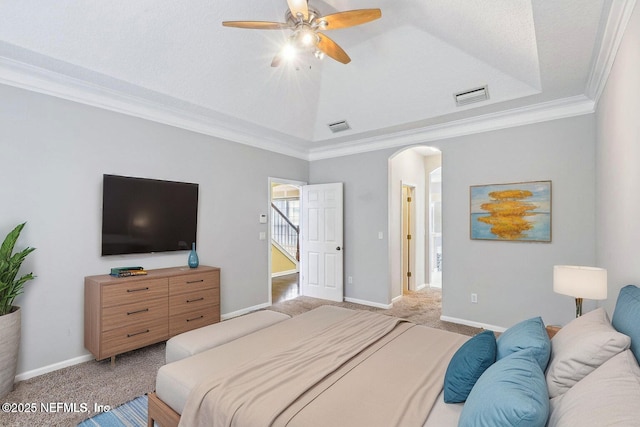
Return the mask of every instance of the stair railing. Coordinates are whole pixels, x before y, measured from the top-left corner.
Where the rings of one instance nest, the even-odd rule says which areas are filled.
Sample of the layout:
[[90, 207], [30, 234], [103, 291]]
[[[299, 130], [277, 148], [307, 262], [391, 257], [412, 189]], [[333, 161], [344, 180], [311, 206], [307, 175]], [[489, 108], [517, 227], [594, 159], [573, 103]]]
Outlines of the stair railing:
[[300, 258], [299, 249], [299, 227], [294, 225], [285, 214], [283, 214], [272, 202], [272, 239], [285, 250], [292, 260], [298, 262]]

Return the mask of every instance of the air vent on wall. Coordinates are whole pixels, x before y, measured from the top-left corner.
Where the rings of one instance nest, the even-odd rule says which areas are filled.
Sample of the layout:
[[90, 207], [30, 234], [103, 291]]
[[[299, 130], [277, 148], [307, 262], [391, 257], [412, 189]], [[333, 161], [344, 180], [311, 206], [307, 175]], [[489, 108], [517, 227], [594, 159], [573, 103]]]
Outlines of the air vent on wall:
[[335, 133], [343, 131], [350, 129], [350, 127], [346, 120], [341, 121], [328, 124], [328, 126], [333, 133]]
[[468, 90], [454, 94], [454, 98], [457, 106], [462, 106], [467, 105], [473, 103], [484, 101], [489, 99], [488, 87], [486, 85], [481, 87]]

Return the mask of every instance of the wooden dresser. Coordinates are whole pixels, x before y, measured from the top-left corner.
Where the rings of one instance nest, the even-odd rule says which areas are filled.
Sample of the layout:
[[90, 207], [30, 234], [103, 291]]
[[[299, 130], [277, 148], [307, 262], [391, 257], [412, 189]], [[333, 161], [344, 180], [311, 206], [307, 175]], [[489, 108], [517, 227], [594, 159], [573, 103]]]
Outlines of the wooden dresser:
[[121, 278], [116, 278], [109, 275], [85, 276], [84, 311], [84, 337], [85, 347], [99, 360], [110, 357], [114, 364], [116, 355], [168, 339], [175, 335], [220, 321], [220, 268], [200, 266], [198, 268], [180, 267], [149, 270], [147, 275]]

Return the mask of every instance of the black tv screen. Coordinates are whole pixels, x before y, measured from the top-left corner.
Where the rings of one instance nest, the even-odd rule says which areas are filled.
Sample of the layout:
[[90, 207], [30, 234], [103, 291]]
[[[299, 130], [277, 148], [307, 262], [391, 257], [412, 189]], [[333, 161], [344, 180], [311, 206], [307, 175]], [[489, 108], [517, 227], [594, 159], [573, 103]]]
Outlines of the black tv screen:
[[104, 174], [103, 179], [102, 242], [102, 255], [131, 254], [189, 250], [196, 241], [198, 198], [198, 184], [111, 175]]

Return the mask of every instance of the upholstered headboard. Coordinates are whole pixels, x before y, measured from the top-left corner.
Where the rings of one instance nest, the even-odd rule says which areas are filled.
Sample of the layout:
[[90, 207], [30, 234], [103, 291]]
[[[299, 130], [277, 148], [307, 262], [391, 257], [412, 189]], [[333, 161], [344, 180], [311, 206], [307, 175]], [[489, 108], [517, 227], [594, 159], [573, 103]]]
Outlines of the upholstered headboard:
[[615, 329], [631, 338], [631, 349], [638, 363], [640, 363], [640, 288], [634, 285], [627, 285], [620, 290], [612, 320], [612, 324]]
[[[549, 341], [542, 320], [538, 318], [528, 319], [513, 326], [503, 333], [493, 347], [495, 358], [486, 363], [485, 371], [476, 372], [459, 419], [459, 427], [476, 427], [482, 425], [520, 425], [534, 427], [561, 427], [574, 426], [589, 427], [638, 425], [640, 416], [640, 288], [633, 285], [623, 287], [618, 297], [612, 322], [603, 307], [593, 310], [567, 324]], [[479, 344], [484, 335], [480, 333], [463, 346]], [[445, 377], [445, 391], [448, 386], [447, 377], [452, 369], [451, 364]], [[476, 356], [482, 353], [476, 348], [472, 353]]]
[[[546, 372], [550, 395], [550, 416], [547, 427], [579, 426], [583, 427], [616, 426], [624, 427], [638, 424], [640, 417], [640, 368], [639, 364], [640, 356], [640, 287], [629, 285], [620, 290], [611, 323], [602, 307], [576, 319], [560, 330], [552, 340], [552, 359]], [[556, 363], [555, 359], [562, 359]]]

